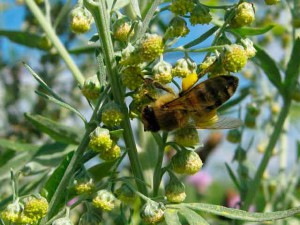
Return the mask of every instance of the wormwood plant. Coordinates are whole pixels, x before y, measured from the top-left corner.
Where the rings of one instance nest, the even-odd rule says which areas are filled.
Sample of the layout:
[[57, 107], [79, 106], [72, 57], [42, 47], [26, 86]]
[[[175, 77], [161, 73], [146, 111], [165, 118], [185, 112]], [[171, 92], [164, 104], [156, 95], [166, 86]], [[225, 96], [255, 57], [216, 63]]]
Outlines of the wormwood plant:
[[[69, 95], [69, 100], [54, 87], [52, 78], [37, 71], [26, 62], [22, 64], [38, 83], [37, 95], [51, 106], [56, 104], [59, 110], [66, 109], [75, 122], [68, 126], [63, 120], [48, 118], [42, 115], [26, 113], [25, 117], [38, 131], [40, 141], [28, 136], [26, 140], [37, 143], [26, 143], [6, 139], [0, 139], [2, 149], [0, 175], [5, 189], [1, 190], [1, 224], [151, 224], [241, 224], [247, 221], [262, 223], [269, 220], [271, 224], [292, 224], [291, 217], [299, 213], [300, 209], [297, 190], [299, 181], [299, 161], [298, 156], [293, 170], [288, 170], [286, 163], [288, 133], [287, 127], [299, 98], [299, 64], [300, 40], [297, 34], [300, 4], [296, 1], [269, 1], [254, 3], [246, 1], [219, 1], [175, 0], [170, 1], [106, 0], [79, 0], [75, 6], [64, 0], [58, 9], [53, 1], [24, 0], [34, 22], [28, 22], [33, 31], [41, 29], [42, 35], [31, 32], [1, 30], [0, 34], [14, 42], [44, 51], [41, 61], [46, 72], [48, 63], [52, 64], [51, 70], [55, 70], [61, 58], [77, 83]], [[197, 174], [218, 140], [212, 139], [203, 146], [196, 128], [218, 129], [231, 128], [226, 139], [237, 147], [231, 164], [224, 165], [240, 197], [238, 204], [231, 208], [209, 202], [204, 204], [196, 198], [191, 202], [182, 177]], [[87, 32], [94, 26], [97, 30], [81, 48], [71, 49], [60, 35], [66, 32], [66, 14], [70, 23], [67, 29], [73, 31], [68, 40]], [[266, 177], [267, 168], [277, 144], [280, 161], [278, 179], [271, 180]], [[277, 46], [277, 52], [286, 52], [279, 63], [266, 52], [270, 38], [282, 41], [282, 47]], [[250, 165], [249, 152], [256, 147], [262, 156], [254, 170]], [[81, 62], [70, 55], [85, 54], [89, 57], [86, 66], [96, 68], [96, 72], [78, 67]], [[275, 26], [276, 17], [291, 15], [292, 26]], [[90, 118], [83, 113], [78, 103], [82, 97], [92, 112]], [[159, 112], [171, 112], [160, 121]], [[241, 85], [237, 87], [232, 80], [237, 81], [239, 77]], [[171, 107], [171, 100], [180, 105]], [[255, 207], [258, 212], [252, 212], [250, 206]], [[295, 216], [293, 224], [300, 224]], [[178, 60], [172, 60], [172, 55], [178, 56]], [[280, 15], [282, 6], [287, 8]], [[200, 34], [194, 35], [196, 27]], [[6, 190], [10, 181], [11, 188]]]

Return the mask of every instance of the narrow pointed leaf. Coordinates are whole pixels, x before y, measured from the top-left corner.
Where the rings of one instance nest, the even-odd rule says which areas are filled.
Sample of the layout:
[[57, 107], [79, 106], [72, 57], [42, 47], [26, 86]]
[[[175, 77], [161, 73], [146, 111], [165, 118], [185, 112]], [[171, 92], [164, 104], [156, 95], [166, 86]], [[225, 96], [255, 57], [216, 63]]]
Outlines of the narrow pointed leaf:
[[169, 205], [166, 207], [175, 208], [180, 208], [185, 207], [193, 210], [198, 211], [209, 213], [210, 213], [228, 218], [233, 219], [246, 221], [255, 222], [270, 221], [275, 220], [282, 219], [293, 216], [300, 213], [300, 207], [298, 207], [292, 208], [288, 210], [278, 211], [273, 212], [261, 213], [249, 212], [237, 209], [229, 208], [223, 206], [201, 203], [184, 203], [180, 204], [174, 205]]
[[234, 173], [230, 167], [226, 162], [225, 165], [225, 166], [230, 177], [233, 182], [237, 188], [239, 191], [240, 189], [240, 185], [237, 178]]
[[185, 45], [184, 44], [184, 48], [189, 48], [199, 44], [206, 40], [208, 38], [216, 32], [219, 28], [219, 26], [215, 26], [211, 28], [206, 32], [199, 37], [194, 40], [190, 42]]
[[209, 225], [209, 223], [198, 214], [192, 210], [188, 208], [182, 207], [178, 212], [186, 219], [189, 225]]
[[271, 83], [281, 91], [282, 87], [281, 75], [276, 63], [263, 49], [256, 45], [255, 47], [257, 51], [256, 55], [253, 59], [254, 62], [261, 67], [262, 70], [264, 71]]
[[38, 48], [36, 49], [44, 50], [48, 50], [51, 48], [51, 44], [49, 44], [47, 39], [45, 37], [35, 34], [27, 32], [20, 31], [0, 30], [0, 36], [4, 36], [13, 42], [29, 47]]
[[269, 26], [261, 27], [244, 27], [233, 29], [231, 29], [232, 32], [238, 34], [243, 37], [250, 36], [255, 36], [264, 34], [271, 30], [276, 25], [267, 25]]
[[32, 144], [22, 143], [10, 140], [4, 139], [0, 139], [0, 147], [5, 148], [3, 149], [8, 149], [12, 151], [21, 152], [28, 151], [32, 151], [36, 152], [40, 147], [41, 146], [34, 145]]
[[141, 13], [139, 5], [139, 1], [137, 0], [131, 0], [131, 4], [134, 10], [134, 11], [139, 18], [141, 18]]
[[294, 44], [292, 51], [287, 67], [285, 81], [285, 89], [288, 91], [293, 91], [296, 84], [298, 80], [300, 67], [299, 52], [300, 54], [300, 38], [297, 38]]
[[76, 144], [80, 143], [80, 135], [78, 131], [77, 133], [73, 127], [66, 126], [45, 117], [39, 115], [35, 115], [25, 114], [26, 119], [32, 123], [36, 128], [45, 133], [49, 135], [50, 137], [59, 142], [70, 144]]
[[115, 164], [117, 160], [109, 162], [104, 162], [96, 165], [88, 169], [88, 172], [94, 181], [100, 181], [101, 179], [110, 175], [110, 171]]
[[165, 221], [167, 225], [181, 225], [181, 223], [179, 219], [179, 217], [177, 213], [178, 213], [178, 210], [172, 209], [167, 209], [166, 211], [165, 209], [164, 215]]

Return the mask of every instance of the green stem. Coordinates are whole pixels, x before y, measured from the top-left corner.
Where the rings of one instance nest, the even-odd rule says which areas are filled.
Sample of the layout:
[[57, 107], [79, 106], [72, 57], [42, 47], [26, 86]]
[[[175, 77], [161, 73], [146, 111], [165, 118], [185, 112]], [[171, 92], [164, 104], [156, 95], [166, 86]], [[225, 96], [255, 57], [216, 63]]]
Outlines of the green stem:
[[152, 133], [154, 138], [157, 143], [158, 147], [158, 151], [157, 162], [154, 170], [153, 177], [153, 197], [156, 197], [158, 194], [159, 188], [161, 181], [162, 175], [162, 169], [161, 171], [163, 160], [164, 154], [164, 150], [165, 144], [163, 140], [158, 133]]
[[79, 85], [83, 85], [84, 79], [84, 77], [81, 72], [72, 59], [66, 49], [45, 17], [42, 13], [41, 11], [34, 1], [35, 0], [25, 0], [26, 3], [28, 7], [36, 18], [42, 28], [43, 29], [47, 36], [51, 41], [54, 46], [65, 62], [67, 66], [72, 73], [72, 74], [79, 84]]
[[278, 119], [276, 123], [272, 134], [270, 138], [269, 142], [262, 160], [261, 161], [253, 181], [251, 182], [246, 195], [244, 203], [242, 206], [242, 209], [247, 210], [254, 199], [258, 191], [263, 174], [268, 164], [270, 159], [272, 156], [272, 152], [281, 134], [284, 124], [285, 121], [288, 115], [291, 103], [291, 99], [284, 99], [284, 104], [280, 112]]
[[128, 150], [128, 154], [131, 165], [132, 171], [136, 179], [136, 183], [139, 191], [146, 195], [147, 193], [146, 185], [138, 180], [144, 181], [142, 170], [139, 159], [138, 158], [138, 154], [131, 126], [130, 121], [128, 110], [125, 101], [125, 97], [123, 92], [124, 88], [122, 86], [120, 82], [114, 50], [112, 40], [110, 35], [110, 31], [109, 16], [106, 7], [106, 3], [104, 0], [100, 0], [96, 3], [90, 0], [84, 0], [84, 4], [87, 9], [91, 12], [94, 18], [98, 31], [99, 36], [102, 44], [102, 48], [106, 65], [107, 72], [115, 102], [120, 106], [121, 110], [124, 115], [124, 119], [122, 123], [122, 127], [124, 128], [124, 139], [126, 146]]

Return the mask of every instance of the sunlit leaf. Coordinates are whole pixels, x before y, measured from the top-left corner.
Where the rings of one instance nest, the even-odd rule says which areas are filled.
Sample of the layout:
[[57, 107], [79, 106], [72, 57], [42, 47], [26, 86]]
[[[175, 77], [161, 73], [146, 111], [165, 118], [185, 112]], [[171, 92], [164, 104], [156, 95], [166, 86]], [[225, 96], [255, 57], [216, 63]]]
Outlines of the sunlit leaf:
[[264, 34], [271, 30], [276, 25], [267, 25], [269, 26], [261, 27], [244, 27], [233, 29], [231, 29], [232, 32], [238, 34], [243, 37], [250, 36], [255, 36]]
[[209, 223], [198, 214], [192, 210], [184, 207], [181, 207], [178, 211], [187, 221], [189, 225], [209, 225]]
[[4, 139], [0, 139], [0, 147], [2, 147], [2, 148], [18, 152], [31, 151], [35, 152], [36, 151], [40, 148], [40, 146], [31, 144], [23, 143], [15, 141]]

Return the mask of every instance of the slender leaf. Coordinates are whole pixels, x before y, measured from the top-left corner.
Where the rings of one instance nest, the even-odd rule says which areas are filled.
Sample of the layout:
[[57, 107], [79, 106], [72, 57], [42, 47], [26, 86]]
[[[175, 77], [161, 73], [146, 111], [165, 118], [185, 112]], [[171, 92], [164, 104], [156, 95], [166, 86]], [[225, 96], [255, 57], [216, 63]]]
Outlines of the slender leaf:
[[33, 144], [22, 143], [10, 140], [4, 139], [0, 139], [0, 147], [11, 150], [11, 151], [22, 152], [27, 151], [31, 151], [35, 152], [41, 147]]
[[102, 52], [98, 49], [96, 51], [96, 56], [98, 64], [98, 74], [97, 72], [99, 82], [101, 87], [106, 86], [107, 84], [107, 78], [106, 71], [104, 63], [104, 60]]
[[137, 0], [131, 0], [131, 4], [134, 10], [134, 11], [139, 18], [141, 18], [141, 13], [139, 5], [139, 1]]
[[0, 30], [0, 36], [4, 36], [8, 38], [10, 40], [16, 43], [29, 47], [37, 48], [41, 50], [48, 50], [51, 48], [51, 44], [47, 43], [50, 41], [45, 38], [45, 37], [35, 34], [27, 32], [20, 31]]
[[80, 143], [80, 136], [79, 132], [76, 132], [73, 127], [66, 126], [45, 117], [39, 115], [35, 115], [25, 114], [26, 119], [32, 123], [36, 128], [45, 133], [49, 135], [50, 137], [59, 142], [70, 144], [76, 144]]
[[82, 121], [86, 123], [86, 120], [82, 114], [70, 105], [69, 104], [59, 100], [51, 96], [41, 92], [37, 91], [35, 91], [35, 93], [44, 98], [56, 104], [73, 112], [77, 115], [82, 119]]
[[258, 64], [265, 73], [272, 84], [280, 90], [278, 91], [282, 91], [282, 86], [281, 75], [276, 63], [263, 49], [256, 45], [255, 46], [255, 47], [257, 51], [256, 55], [253, 60], [254, 60], [255, 63]]
[[178, 213], [178, 210], [172, 209], [166, 209], [164, 213], [164, 215], [165, 221], [167, 225], [181, 225], [181, 223], [179, 219], [179, 217], [177, 213]]
[[295, 42], [294, 43], [293, 49], [287, 66], [285, 81], [285, 89], [288, 91], [294, 91], [294, 87], [293, 89], [292, 86], [296, 87], [294, 86], [298, 83], [297, 82], [299, 76], [300, 64], [299, 56], [300, 50], [300, 38], [297, 38]]
[[178, 211], [187, 221], [189, 225], [209, 225], [209, 223], [198, 214], [195, 212], [189, 209], [190, 208], [181, 207]]
[[237, 178], [231, 168], [226, 162], [225, 165], [225, 166], [229, 175], [231, 178], [231, 179], [237, 188], [239, 191], [240, 189], [240, 185]]
[[211, 28], [206, 32], [199, 37], [194, 40], [190, 42], [185, 45], [184, 44], [184, 48], [189, 48], [199, 44], [206, 40], [208, 38], [216, 32], [219, 28], [219, 26], [215, 26]]
[[[61, 180], [70, 162], [73, 155], [73, 152], [70, 152], [64, 159], [60, 164], [55, 170], [49, 178], [44, 187], [42, 191], [42, 195], [50, 202]], [[64, 199], [61, 200], [64, 201]]]
[[272, 29], [273, 29], [275, 25], [267, 25], [269, 26], [261, 27], [240, 27], [242, 28], [231, 29], [231, 32], [235, 33], [243, 37], [250, 36], [254, 36], [261, 35], [266, 33]]
[[[115, 2], [111, 0], [107, 0], [109, 1], [106, 1], [109, 9], [113, 10], [114, 11], [118, 10], [124, 7], [130, 3], [130, 0], [118, 0], [114, 3], [116, 4], [112, 4]], [[113, 9], [112, 7], [113, 5]]]
[[197, 211], [206, 212], [232, 219], [255, 222], [269, 221], [287, 218], [300, 213], [300, 207], [297, 207], [286, 210], [273, 212], [261, 213], [249, 212], [237, 209], [229, 208], [223, 206], [201, 203], [181, 203], [183, 204], [171, 205], [167, 205], [168, 208], [182, 209], [184, 207]]
[[96, 165], [88, 169], [88, 172], [95, 181], [99, 181], [103, 178], [110, 175], [110, 171], [117, 161], [117, 160], [109, 162], [104, 162]]

